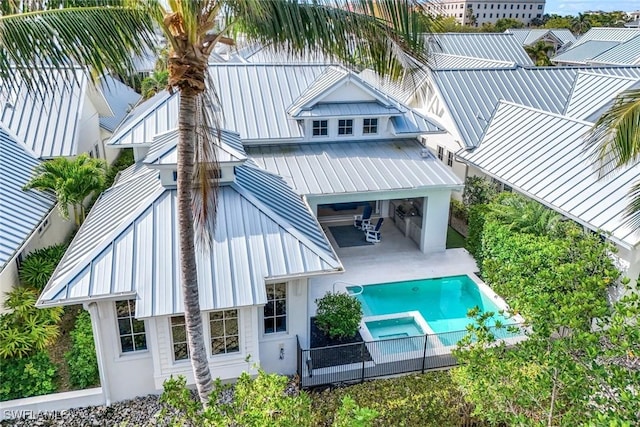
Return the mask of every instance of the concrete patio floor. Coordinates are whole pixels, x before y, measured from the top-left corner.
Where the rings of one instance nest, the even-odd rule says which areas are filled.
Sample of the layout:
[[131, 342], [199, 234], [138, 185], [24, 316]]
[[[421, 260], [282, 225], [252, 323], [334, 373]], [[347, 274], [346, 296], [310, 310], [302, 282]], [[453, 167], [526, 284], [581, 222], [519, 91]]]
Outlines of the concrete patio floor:
[[467, 274], [478, 271], [475, 261], [471, 255], [463, 248], [451, 249], [436, 253], [424, 254], [419, 250], [417, 244], [410, 239], [405, 237], [401, 231], [387, 218], [381, 229], [381, 242], [373, 245], [339, 248], [327, 227], [338, 225], [344, 225], [348, 223], [335, 223], [321, 224], [324, 230], [345, 268], [345, 273], [317, 277], [310, 279], [308, 307], [311, 316], [315, 315], [316, 309], [315, 300], [334, 290], [345, 291], [347, 285], [343, 282], [362, 285]]

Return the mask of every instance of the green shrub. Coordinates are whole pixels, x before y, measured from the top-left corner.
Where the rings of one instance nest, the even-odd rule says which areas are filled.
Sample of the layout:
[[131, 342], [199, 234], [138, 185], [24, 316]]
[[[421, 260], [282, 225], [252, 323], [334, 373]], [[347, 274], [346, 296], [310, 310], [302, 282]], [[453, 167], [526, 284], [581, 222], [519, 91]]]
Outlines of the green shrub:
[[316, 323], [321, 330], [331, 338], [350, 338], [355, 336], [358, 331], [359, 325], [363, 315], [361, 303], [354, 297], [345, 293], [331, 293], [327, 292], [325, 296], [316, 300], [317, 308]]
[[122, 149], [117, 157], [114, 161], [112, 165], [108, 167], [105, 182], [105, 188], [110, 187], [113, 183], [117, 174], [121, 171], [127, 168], [135, 163], [133, 149]]
[[469, 208], [476, 205], [485, 204], [489, 203], [498, 193], [497, 186], [493, 183], [484, 178], [476, 176], [467, 176], [463, 193], [463, 202], [466, 207]]
[[460, 201], [456, 199], [451, 199], [450, 204], [450, 208], [451, 214], [455, 217], [466, 221], [468, 218], [468, 210], [466, 206]]
[[47, 352], [38, 352], [31, 356], [23, 358], [10, 359], [2, 360], [0, 364], [0, 401], [36, 396], [56, 392], [56, 387], [55, 382], [56, 368], [49, 358]]
[[64, 355], [69, 367], [69, 376], [71, 384], [77, 387], [85, 388], [99, 384], [99, 373], [90, 317], [88, 312], [82, 311], [76, 319], [73, 331], [71, 333], [72, 349]]
[[475, 259], [479, 268], [482, 268], [482, 261], [483, 257], [482, 250], [482, 239], [486, 213], [487, 209], [486, 205], [476, 205], [469, 208], [468, 227], [468, 234], [466, 244], [466, 248]]
[[22, 263], [19, 272], [19, 277], [21, 284], [35, 288], [40, 291], [44, 288], [64, 254], [67, 248], [67, 244], [59, 244], [36, 250], [28, 254]]
[[59, 322], [64, 311], [59, 307], [44, 309], [37, 309], [35, 305], [39, 292], [33, 288], [19, 286], [7, 293], [4, 306], [8, 311], [0, 316], [0, 359], [27, 357], [35, 352], [44, 350], [59, 335]]

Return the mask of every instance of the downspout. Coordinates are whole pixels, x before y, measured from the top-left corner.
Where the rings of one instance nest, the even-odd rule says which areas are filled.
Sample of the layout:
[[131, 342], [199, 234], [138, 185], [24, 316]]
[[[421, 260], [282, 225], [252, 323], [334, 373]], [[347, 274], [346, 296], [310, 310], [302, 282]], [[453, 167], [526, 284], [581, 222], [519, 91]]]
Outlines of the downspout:
[[111, 405], [111, 397], [110, 386], [103, 359], [104, 355], [102, 349], [102, 338], [100, 332], [100, 326], [98, 321], [99, 317], [98, 307], [96, 302], [90, 302], [86, 306], [90, 314], [94, 335], [94, 340], [98, 366], [99, 370], [99, 375], [106, 407]]

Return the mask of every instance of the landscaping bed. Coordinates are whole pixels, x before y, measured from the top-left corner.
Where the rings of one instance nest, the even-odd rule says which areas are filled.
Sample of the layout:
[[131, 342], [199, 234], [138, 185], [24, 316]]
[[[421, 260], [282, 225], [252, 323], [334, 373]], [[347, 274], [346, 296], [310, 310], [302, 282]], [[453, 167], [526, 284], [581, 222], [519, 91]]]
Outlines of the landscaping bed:
[[[310, 326], [311, 335], [310, 344], [312, 350], [310, 353], [314, 369], [324, 368], [334, 366], [355, 363], [361, 363], [363, 359], [362, 349], [364, 349], [364, 360], [369, 362], [373, 360], [366, 347], [361, 345], [363, 340], [359, 332], [353, 338], [345, 339], [333, 339], [327, 336], [317, 325], [315, 321], [315, 317], [311, 317]], [[343, 347], [333, 348], [323, 348], [341, 345]]]

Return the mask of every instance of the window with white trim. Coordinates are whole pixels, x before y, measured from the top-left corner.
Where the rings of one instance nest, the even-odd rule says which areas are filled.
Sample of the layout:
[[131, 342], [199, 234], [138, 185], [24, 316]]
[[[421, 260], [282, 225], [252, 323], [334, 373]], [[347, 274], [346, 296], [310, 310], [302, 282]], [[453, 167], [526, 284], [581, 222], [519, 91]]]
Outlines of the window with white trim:
[[453, 161], [454, 157], [453, 156], [453, 152], [449, 151], [447, 151], [447, 165], [451, 167], [453, 166]]
[[115, 302], [120, 344], [122, 353], [126, 353], [144, 350], [147, 350], [146, 335], [144, 321], [135, 319], [135, 299]]
[[353, 120], [351, 119], [342, 119], [338, 121], [338, 135], [353, 135]]
[[314, 120], [312, 123], [312, 135], [315, 136], [327, 136], [328, 134], [328, 121], [326, 120]]
[[229, 310], [210, 312], [209, 319], [211, 346], [211, 354], [214, 355], [232, 353], [236, 353], [240, 351], [239, 338], [239, 331], [238, 310]]
[[444, 148], [445, 147], [437, 145], [437, 157], [442, 161], [444, 158]]
[[286, 297], [287, 291], [285, 283], [266, 284], [267, 302], [264, 308], [263, 319], [264, 317], [264, 333], [267, 334], [287, 331], [287, 318]]
[[187, 339], [186, 325], [185, 316], [174, 316], [170, 318], [171, 335], [174, 361], [188, 360], [190, 356], [190, 352]]
[[364, 119], [363, 120], [363, 134], [377, 134], [378, 130], [378, 119], [376, 118], [366, 118]]

